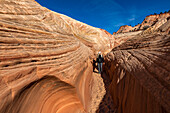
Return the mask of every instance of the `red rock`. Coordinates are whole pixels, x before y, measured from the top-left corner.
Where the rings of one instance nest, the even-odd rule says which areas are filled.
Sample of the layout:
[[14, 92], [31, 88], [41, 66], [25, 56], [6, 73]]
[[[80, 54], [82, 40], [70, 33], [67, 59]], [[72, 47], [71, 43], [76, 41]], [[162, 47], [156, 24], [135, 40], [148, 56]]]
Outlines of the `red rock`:
[[[169, 44], [170, 40], [170, 34], [166, 34], [166, 32], [156, 32], [152, 33], [140, 35], [137, 35], [123, 43], [115, 48], [109, 53], [107, 54], [106, 59], [105, 70], [111, 81], [110, 86], [109, 86], [113, 101], [113, 106], [116, 113], [168, 113], [170, 110], [170, 102], [169, 104], [170, 96], [170, 88], [169, 90], [170, 82], [170, 48]], [[166, 29], [170, 27], [169, 23], [165, 23], [163, 27], [158, 29], [166, 28]]]
[[[163, 18], [153, 26], [153, 29], [145, 30], [148, 32], [138, 31], [129, 33], [127, 28], [127, 33], [121, 33], [112, 35], [105, 30], [93, 27], [61, 14], [49, 10], [41, 6], [33, 0], [1, 0], [0, 3], [0, 83], [0, 113], [85, 113], [91, 113], [103, 111], [103, 112], [134, 113], [156, 113], [169, 112], [169, 94], [170, 96], [169, 87], [169, 52], [169, 37], [170, 26], [169, 21], [163, 20], [166, 16], [159, 15], [158, 18]], [[105, 71], [109, 78], [108, 88], [99, 74], [92, 73], [92, 65], [91, 61], [99, 50], [106, 53], [113, 49], [106, 57]], [[102, 101], [102, 99], [106, 92], [106, 103]], [[147, 17], [153, 22], [156, 18]], [[100, 101], [101, 103], [101, 107], [105, 107], [100, 110]], [[112, 98], [111, 100], [109, 94], [111, 94]], [[153, 30], [155, 32], [149, 32]]]
[[110, 41], [115, 39], [106, 32], [102, 30], [77, 21], [69, 17], [49, 10], [41, 6], [33, 0], [1, 0], [0, 3], [0, 65], [0, 113], [69, 113], [75, 113], [95, 111], [103, 97], [105, 92], [103, 80], [93, 76], [91, 61], [97, 51], [104, 51], [110, 48], [112, 44]]

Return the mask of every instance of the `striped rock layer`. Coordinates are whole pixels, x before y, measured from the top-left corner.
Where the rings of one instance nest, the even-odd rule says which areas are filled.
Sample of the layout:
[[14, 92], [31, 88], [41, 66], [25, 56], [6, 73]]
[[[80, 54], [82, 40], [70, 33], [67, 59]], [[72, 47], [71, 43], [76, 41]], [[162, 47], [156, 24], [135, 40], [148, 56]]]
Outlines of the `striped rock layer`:
[[[168, 21], [165, 25], [161, 26], [160, 30], [166, 32], [155, 32], [150, 34], [136, 35], [135, 37], [128, 40], [124, 43], [114, 48], [111, 52], [106, 55], [106, 61], [105, 70], [111, 81], [109, 87], [113, 100], [114, 105], [114, 109], [116, 113], [169, 113], [170, 111], [170, 34], [166, 34], [168, 29], [169, 31], [170, 25]], [[166, 29], [162, 30], [162, 27]]]
[[[94, 93], [101, 96], [101, 100], [105, 90], [102, 80], [96, 78], [92, 76], [92, 69], [91, 58], [93, 58], [95, 53], [99, 51], [104, 51], [114, 45], [109, 41], [114, 40], [110, 35], [101, 29], [95, 28], [70, 18], [64, 15], [53, 12], [41, 6], [33, 0], [0, 0], [0, 113], [71, 113], [90, 112], [92, 108], [96, 110], [100, 100], [95, 101]], [[100, 91], [93, 86], [101, 86]], [[92, 104], [92, 96], [93, 97], [93, 103]], [[95, 84], [94, 81], [98, 81]]]

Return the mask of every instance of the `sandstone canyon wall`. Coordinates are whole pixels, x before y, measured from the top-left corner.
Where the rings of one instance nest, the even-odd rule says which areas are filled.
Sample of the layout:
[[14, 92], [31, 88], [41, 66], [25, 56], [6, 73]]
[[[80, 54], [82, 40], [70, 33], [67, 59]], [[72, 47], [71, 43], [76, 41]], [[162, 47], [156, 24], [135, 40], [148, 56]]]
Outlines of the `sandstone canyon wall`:
[[106, 91], [101, 76], [93, 76], [93, 69], [91, 61], [95, 56], [98, 51], [107, 52], [111, 49], [113, 50], [106, 55], [106, 63], [104, 67], [105, 71], [105, 75], [109, 76], [108, 88], [113, 100], [112, 112], [119, 113], [166, 113], [170, 111], [169, 107], [170, 95], [169, 87], [170, 79], [169, 75], [170, 61], [169, 55], [170, 47], [170, 33], [170, 22], [167, 18], [169, 14], [162, 16], [153, 26], [153, 23], [156, 17], [152, 18], [148, 22], [152, 24], [150, 28], [144, 31], [128, 32], [125, 34], [120, 34], [110, 35], [107, 31], [87, 25], [64, 15], [51, 11], [41, 6], [33, 0], [0, 0], [0, 84], [0, 113], [94, 113], [98, 109], [100, 103]]
[[[92, 112], [91, 109], [96, 109], [105, 92], [104, 85], [101, 78], [97, 81], [95, 77], [92, 76], [92, 68], [91, 59], [97, 51], [104, 51], [111, 47], [115, 43], [110, 43], [110, 40], [115, 40], [109, 34], [102, 30], [77, 21], [66, 16], [49, 10], [41, 6], [33, 0], [0, 0], [0, 113], [69, 113]], [[93, 93], [96, 93], [94, 98], [99, 97], [97, 101], [92, 101]], [[94, 86], [100, 86], [100, 90], [94, 88]]]
[[107, 54], [106, 58], [105, 71], [111, 81], [109, 87], [113, 100], [114, 105], [114, 109], [116, 113], [169, 113], [170, 111], [170, 53], [170, 20], [158, 28], [160, 30], [150, 33], [144, 33], [137, 35], [118, 46], [113, 48], [111, 52]]

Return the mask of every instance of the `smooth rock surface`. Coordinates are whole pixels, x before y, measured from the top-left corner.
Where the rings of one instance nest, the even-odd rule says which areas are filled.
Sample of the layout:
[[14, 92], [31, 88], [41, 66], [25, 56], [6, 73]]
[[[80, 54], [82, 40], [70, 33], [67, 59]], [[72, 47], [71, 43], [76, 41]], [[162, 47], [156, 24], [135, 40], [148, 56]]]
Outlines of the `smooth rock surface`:
[[[72, 113], [79, 113], [95, 111], [97, 108], [105, 92], [103, 80], [93, 76], [91, 61], [97, 51], [104, 51], [113, 46], [114, 43], [110, 43], [110, 41], [115, 39], [104, 31], [98, 28], [95, 28], [58, 13], [53, 12], [41, 6], [33, 0], [1, 0], [0, 3], [0, 71], [0, 113]], [[97, 94], [99, 87], [94, 87], [94, 85], [100, 86], [100, 94]], [[99, 96], [101, 98], [94, 97], [94, 95]]]

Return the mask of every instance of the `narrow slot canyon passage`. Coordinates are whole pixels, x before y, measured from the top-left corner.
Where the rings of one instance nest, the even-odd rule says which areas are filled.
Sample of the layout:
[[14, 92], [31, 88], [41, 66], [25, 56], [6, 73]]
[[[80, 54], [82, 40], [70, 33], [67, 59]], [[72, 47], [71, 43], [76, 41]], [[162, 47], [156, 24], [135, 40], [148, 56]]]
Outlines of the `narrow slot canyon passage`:
[[101, 78], [103, 83], [104, 83], [105, 92], [104, 96], [102, 95], [103, 98], [102, 99], [99, 105], [97, 111], [96, 109], [96, 113], [114, 113], [113, 102], [109, 89], [109, 84], [110, 86], [111, 80], [110, 81], [109, 76], [107, 76], [105, 70], [102, 70], [104, 71], [100, 74], [99, 74], [97, 69], [95, 67], [94, 73], [93, 71], [93, 76], [96, 78]]
[[[151, 23], [153, 26], [145, 30], [141, 28], [136, 32], [132, 32], [113, 34], [108, 33], [106, 30], [90, 26], [67, 16], [50, 10], [42, 6], [34, 0], [0, 0], [0, 6], [1, 10], [0, 19], [0, 100], [0, 113], [169, 113], [170, 109], [170, 51], [170, 13], [161, 14], [162, 21], [158, 21], [155, 25]], [[103, 65], [103, 73], [99, 74], [97, 68], [94, 73], [92, 61], [98, 51], [101, 51], [104, 57], [105, 62]], [[147, 23], [143, 23], [139, 26], [145, 26]]]
[[[113, 103], [112, 105], [114, 108], [113, 112], [116, 113], [169, 113], [170, 110], [169, 105], [169, 75], [170, 70], [169, 69], [169, 56], [170, 34], [166, 35], [162, 33], [156, 33], [152, 35], [151, 34], [144, 36], [139, 36], [128, 40], [122, 44], [117, 47], [113, 48], [112, 51], [107, 54], [105, 58], [105, 65], [104, 67], [105, 71], [102, 75], [106, 87], [106, 95], [110, 90], [110, 94], [113, 99], [112, 101]], [[102, 110], [101, 103], [98, 111]], [[106, 112], [110, 113], [110, 111], [103, 111]], [[105, 82], [107, 80], [111, 81]]]
[[106, 94], [104, 96], [100, 104], [98, 109], [97, 109], [96, 113], [114, 113], [113, 102], [109, 89], [109, 86], [111, 82], [111, 80], [109, 80], [109, 78], [106, 74], [104, 70], [103, 73], [100, 75], [98, 76], [101, 76], [105, 85]]

